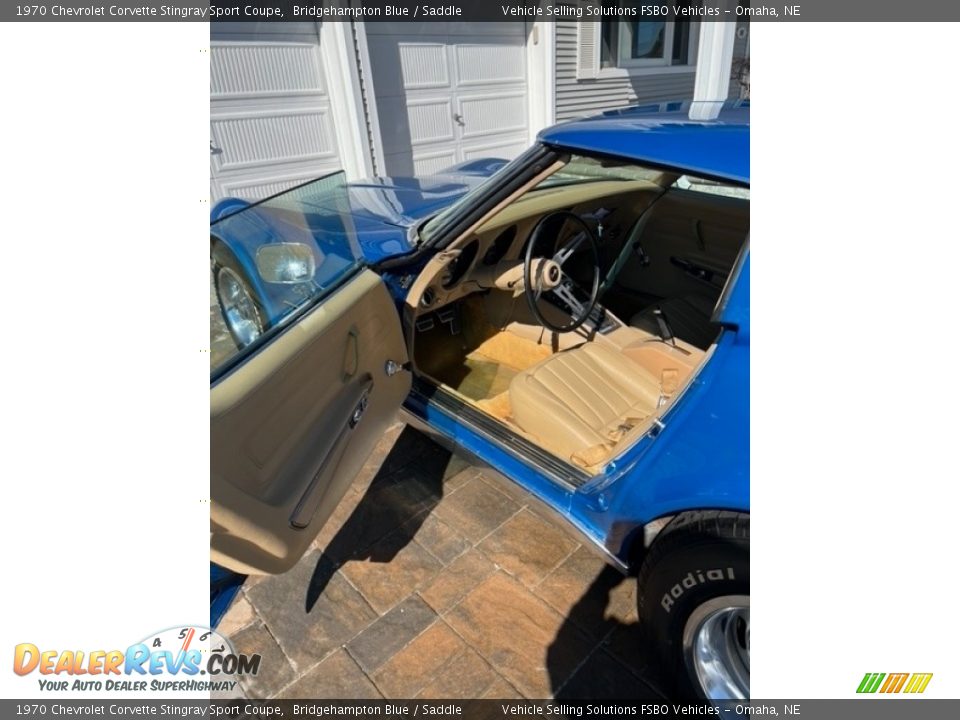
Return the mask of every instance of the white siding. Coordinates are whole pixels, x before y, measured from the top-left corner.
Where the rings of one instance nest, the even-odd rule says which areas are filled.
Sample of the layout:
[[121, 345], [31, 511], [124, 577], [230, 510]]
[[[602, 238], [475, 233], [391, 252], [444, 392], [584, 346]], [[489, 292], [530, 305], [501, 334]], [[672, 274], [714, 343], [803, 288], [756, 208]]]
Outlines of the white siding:
[[556, 21], [556, 120], [560, 121], [636, 104], [692, 98], [695, 72], [669, 72], [601, 77], [577, 80], [577, 21]]
[[[688, 99], [693, 96], [695, 73], [670, 71], [606, 77], [601, 71], [599, 78], [578, 78], [578, 23], [574, 21], [556, 21], [556, 120], [561, 121], [631, 105]], [[737, 23], [739, 31], [734, 50], [734, 61], [747, 55], [749, 21], [743, 20]], [[731, 75], [730, 97], [740, 98], [740, 86], [736, 77]]]

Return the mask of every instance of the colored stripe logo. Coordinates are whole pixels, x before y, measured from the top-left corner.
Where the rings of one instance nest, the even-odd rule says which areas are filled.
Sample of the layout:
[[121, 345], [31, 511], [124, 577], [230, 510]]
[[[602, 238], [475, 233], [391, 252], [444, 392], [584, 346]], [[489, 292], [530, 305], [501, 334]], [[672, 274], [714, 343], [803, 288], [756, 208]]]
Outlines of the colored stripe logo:
[[864, 676], [856, 691], [859, 694], [871, 694], [875, 693], [888, 694], [897, 693], [916, 694], [923, 693], [933, 676], [933, 673], [871, 673], [867, 672]]

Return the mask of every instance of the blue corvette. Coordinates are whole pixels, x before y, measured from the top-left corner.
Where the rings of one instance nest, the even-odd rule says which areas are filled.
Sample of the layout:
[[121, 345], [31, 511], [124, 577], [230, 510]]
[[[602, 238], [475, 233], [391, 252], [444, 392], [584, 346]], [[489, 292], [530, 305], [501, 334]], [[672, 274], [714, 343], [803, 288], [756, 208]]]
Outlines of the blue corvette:
[[749, 697], [749, 106], [740, 100], [708, 113], [690, 103], [672, 104], [666, 112], [623, 110], [548, 128], [533, 147], [513, 161], [473, 161], [429, 178], [346, 183], [342, 174], [329, 175], [254, 204], [227, 198], [212, 209], [211, 258], [215, 292], [230, 345], [215, 358], [211, 379], [211, 509], [212, 611], [218, 617], [244, 574], [285, 572], [299, 560], [339, 502], [385, 429], [401, 409], [409, 423], [501, 472], [555, 510], [616, 567], [638, 575], [640, 619], [677, 683], [677, 695], [722, 699]]

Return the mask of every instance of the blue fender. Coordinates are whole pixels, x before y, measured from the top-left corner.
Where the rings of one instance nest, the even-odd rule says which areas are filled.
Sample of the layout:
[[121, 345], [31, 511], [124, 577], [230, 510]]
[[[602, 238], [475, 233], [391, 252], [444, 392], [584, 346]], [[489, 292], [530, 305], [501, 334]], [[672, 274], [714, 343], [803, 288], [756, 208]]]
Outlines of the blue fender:
[[267, 283], [263, 281], [255, 263], [255, 255], [258, 248], [277, 239], [275, 230], [253, 212], [245, 213], [234, 221], [227, 219], [252, 205], [247, 201], [236, 198], [225, 198], [215, 204], [211, 211], [211, 254], [215, 242], [222, 243], [236, 259], [261, 303], [267, 320], [273, 323], [302, 301], [302, 297], [296, 293], [296, 286]]

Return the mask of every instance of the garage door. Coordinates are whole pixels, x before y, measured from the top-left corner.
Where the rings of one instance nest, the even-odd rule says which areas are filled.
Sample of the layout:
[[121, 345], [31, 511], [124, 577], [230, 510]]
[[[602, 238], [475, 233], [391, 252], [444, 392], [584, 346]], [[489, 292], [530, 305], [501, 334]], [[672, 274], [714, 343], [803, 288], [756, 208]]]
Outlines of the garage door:
[[461, 161], [485, 157], [513, 158], [529, 144], [526, 80], [525, 23], [499, 23], [366, 23], [366, 30], [386, 173], [393, 175], [425, 175]]
[[220, 23], [211, 26], [210, 93], [211, 195], [214, 200], [227, 195], [252, 199], [262, 198], [342, 166], [326, 80], [322, 66], [317, 25], [313, 23], [293, 23], [273, 24]]

